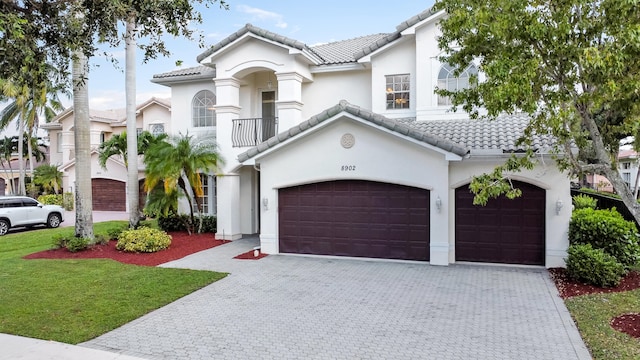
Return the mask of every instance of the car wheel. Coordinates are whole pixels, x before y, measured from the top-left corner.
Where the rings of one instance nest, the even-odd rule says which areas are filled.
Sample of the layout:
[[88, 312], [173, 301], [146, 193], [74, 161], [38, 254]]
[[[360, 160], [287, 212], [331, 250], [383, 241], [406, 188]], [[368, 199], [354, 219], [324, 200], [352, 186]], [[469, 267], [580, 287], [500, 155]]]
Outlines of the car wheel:
[[50, 228], [56, 228], [60, 225], [61, 221], [61, 218], [59, 214], [55, 214], [55, 213], [49, 215], [47, 221], [47, 226]]
[[0, 219], [0, 236], [5, 235], [8, 231], [10, 226], [7, 220]]

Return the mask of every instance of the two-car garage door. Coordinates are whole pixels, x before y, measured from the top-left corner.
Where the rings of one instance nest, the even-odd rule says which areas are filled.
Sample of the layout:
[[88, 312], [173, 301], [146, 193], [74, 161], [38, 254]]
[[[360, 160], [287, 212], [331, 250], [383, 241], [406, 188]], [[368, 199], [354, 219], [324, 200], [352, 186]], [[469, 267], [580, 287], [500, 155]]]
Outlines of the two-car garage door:
[[417, 260], [429, 261], [429, 213], [430, 195], [428, 190], [393, 184], [356, 180], [343, 180], [316, 183], [279, 189], [279, 245], [281, 253], [294, 253], [362, 257]]

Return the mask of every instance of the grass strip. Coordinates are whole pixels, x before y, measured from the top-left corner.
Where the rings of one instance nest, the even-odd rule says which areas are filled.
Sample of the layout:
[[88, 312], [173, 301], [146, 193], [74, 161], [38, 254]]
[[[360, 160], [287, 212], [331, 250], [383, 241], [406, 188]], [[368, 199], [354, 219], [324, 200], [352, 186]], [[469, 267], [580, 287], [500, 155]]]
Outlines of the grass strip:
[[585, 295], [566, 299], [565, 303], [576, 323], [585, 343], [590, 350], [594, 360], [624, 359], [640, 359], [640, 348], [638, 340], [631, 337], [612, 328], [610, 324], [611, 320], [617, 316], [629, 313], [640, 313], [640, 290], [634, 290], [625, 292]]
[[[216, 272], [139, 266], [124, 264], [112, 260], [98, 259], [66, 260], [25, 260], [20, 258], [31, 253], [51, 248], [52, 236], [58, 233], [73, 232], [73, 228], [37, 230], [11, 234], [0, 238], [0, 332], [29, 337], [75, 344], [89, 340], [125, 324], [147, 313], [174, 301], [226, 276], [226, 274]], [[98, 233], [123, 222], [107, 222], [95, 224], [94, 232]]]

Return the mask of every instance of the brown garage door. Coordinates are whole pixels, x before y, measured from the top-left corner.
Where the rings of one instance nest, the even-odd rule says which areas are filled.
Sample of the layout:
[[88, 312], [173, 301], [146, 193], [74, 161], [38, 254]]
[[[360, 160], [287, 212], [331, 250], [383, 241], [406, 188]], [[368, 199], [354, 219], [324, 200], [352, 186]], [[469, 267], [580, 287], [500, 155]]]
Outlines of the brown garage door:
[[473, 205], [473, 196], [467, 185], [456, 189], [455, 196], [456, 245], [455, 252], [457, 261], [466, 261], [538, 265], [544, 265], [545, 239], [545, 190], [530, 184], [519, 182], [514, 182], [514, 186], [522, 190], [522, 196], [513, 200], [503, 197], [489, 200], [486, 206], [479, 206]]
[[92, 181], [93, 210], [102, 211], [126, 211], [126, 186], [125, 182], [108, 179], [93, 178]]
[[422, 189], [392, 184], [354, 180], [344, 180], [317, 183], [281, 189], [279, 191], [279, 238], [280, 252], [325, 255], [417, 260], [429, 261], [429, 191]]

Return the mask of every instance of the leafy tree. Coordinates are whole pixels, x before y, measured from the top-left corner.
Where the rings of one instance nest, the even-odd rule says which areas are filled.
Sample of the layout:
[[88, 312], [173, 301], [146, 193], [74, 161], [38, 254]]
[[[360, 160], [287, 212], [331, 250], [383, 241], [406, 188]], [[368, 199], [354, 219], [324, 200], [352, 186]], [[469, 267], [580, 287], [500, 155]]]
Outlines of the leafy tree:
[[[198, 206], [198, 198], [203, 196], [203, 189], [200, 175], [217, 171], [225, 163], [217, 151], [217, 146], [211, 137], [200, 137], [196, 138], [191, 135], [181, 135], [173, 136], [149, 148], [145, 155], [146, 173], [145, 186], [148, 191], [155, 189], [157, 185], [162, 184], [166, 197], [175, 197], [177, 192], [181, 195], [185, 196], [189, 204], [191, 224], [195, 224], [194, 207], [200, 212], [200, 206]], [[200, 216], [200, 229], [202, 224], [202, 217]]]
[[[480, 204], [502, 193], [515, 197], [520, 193], [509, 185], [509, 173], [533, 166], [535, 161], [534, 136], [553, 136], [557, 141], [554, 150], [558, 153], [557, 160], [562, 169], [571, 169], [575, 175], [590, 172], [605, 175], [639, 223], [640, 218], [634, 197], [616, 169], [619, 140], [623, 137], [640, 133], [640, 95], [640, 38], [637, 33], [640, 16], [640, 8], [635, 1], [605, 0], [598, 1], [582, 0], [550, 1], [518, 0], [438, 0], [435, 6], [448, 14], [439, 22], [442, 34], [438, 41], [445, 54], [441, 59], [463, 70], [473, 61], [478, 61], [484, 79], [472, 78], [473, 87], [454, 93], [438, 90], [441, 95], [451, 96], [453, 105], [460, 106], [474, 118], [482, 117], [481, 109], [486, 109], [486, 117], [493, 118], [502, 113], [525, 112], [531, 119], [520, 142], [529, 150], [522, 156], [512, 158], [493, 172], [474, 178], [471, 186], [476, 195], [475, 201]], [[574, 145], [581, 150], [593, 149], [591, 160], [585, 161], [571, 151]]]
[[[221, 6], [227, 7], [223, 0], [144, 0], [140, 1], [108, 0], [35, 0], [31, 1], [10, 0], [0, 2], [0, 48], [3, 52], [0, 62], [0, 79], [9, 78], [14, 74], [24, 73], [25, 68], [39, 76], [46, 74], [40, 64], [53, 64], [57, 72], [53, 79], [58, 83], [69, 85], [67, 81], [70, 72], [74, 94], [74, 109], [76, 157], [76, 236], [92, 238], [91, 196], [89, 159], [88, 126], [88, 101], [85, 101], [88, 72], [85, 60], [97, 51], [96, 40], [117, 47], [124, 38], [120, 33], [120, 22], [128, 20], [135, 16], [138, 36], [146, 38], [147, 43], [138, 45], [145, 53], [144, 62], [159, 55], [169, 55], [163, 40], [164, 34], [192, 38], [193, 30], [189, 25], [202, 22], [201, 14], [194, 8], [195, 3], [209, 5], [218, 2]], [[69, 71], [69, 61], [74, 59], [71, 71]]]
[[33, 182], [37, 185], [41, 186], [47, 191], [53, 191], [54, 195], [59, 193], [59, 189], [62, 183], [62, 172], [59, 170], [57, 165], [42, 164], [35, 169], [33, 175]]

